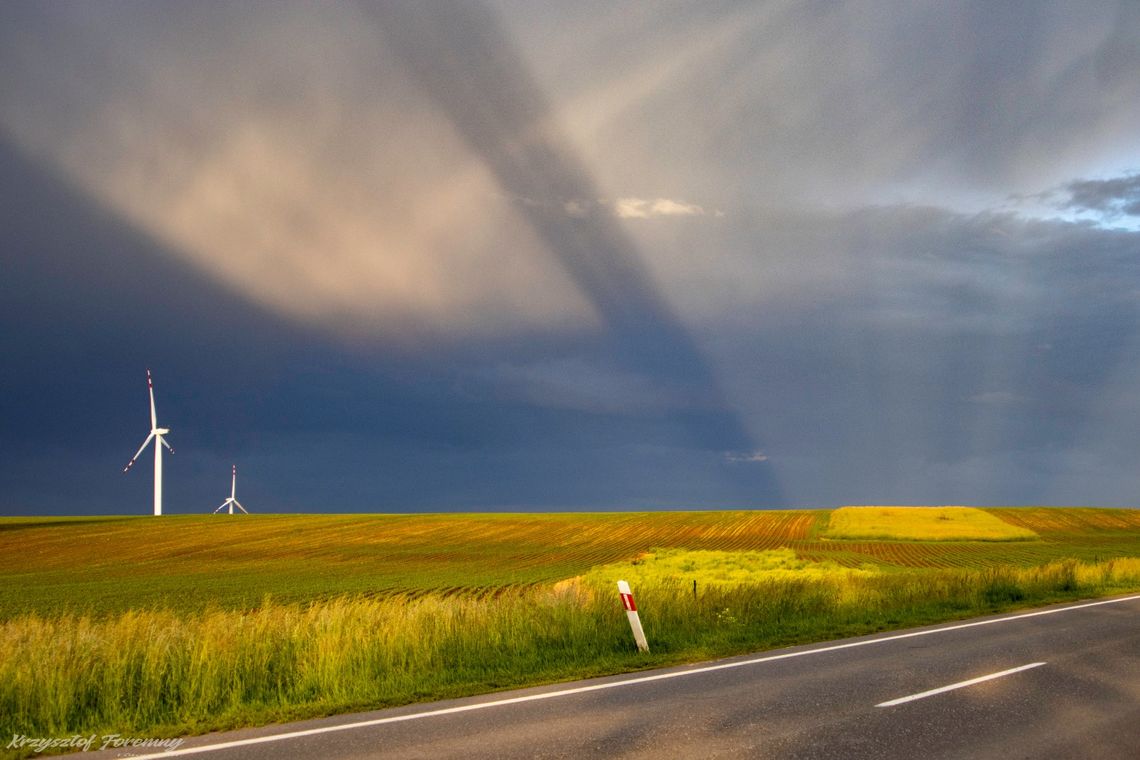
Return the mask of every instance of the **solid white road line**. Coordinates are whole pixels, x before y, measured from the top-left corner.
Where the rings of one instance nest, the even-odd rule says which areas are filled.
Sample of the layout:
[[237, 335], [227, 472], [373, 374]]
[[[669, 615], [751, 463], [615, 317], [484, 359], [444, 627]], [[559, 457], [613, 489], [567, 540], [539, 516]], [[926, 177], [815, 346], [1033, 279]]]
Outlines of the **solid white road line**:
[[580, 687], [454, 707], [302, 730], [136, 756], [133, 760], [150, 760], [202, 753], [354, 729], [408, 721], [508, 705], [557, 698], [579, 694], [748, 666], [769, 662], [806, 656], [977, 627], [1011, 622], [1019, 620], [1100, 606], [1140, 600], [1140, 594], [1126, 597], [1091, 602], [942, 627], [855, 641], [812, 649], [685, 669]]
[[877, 704], [876, 707], [890, 707], [918, 700], [939, 694], [1010, 675], [1016, 673], [1038, 667], [1047, 664], [1043, 662], [1037, 662], [1018, 667], [956, 683], [938, 688]]

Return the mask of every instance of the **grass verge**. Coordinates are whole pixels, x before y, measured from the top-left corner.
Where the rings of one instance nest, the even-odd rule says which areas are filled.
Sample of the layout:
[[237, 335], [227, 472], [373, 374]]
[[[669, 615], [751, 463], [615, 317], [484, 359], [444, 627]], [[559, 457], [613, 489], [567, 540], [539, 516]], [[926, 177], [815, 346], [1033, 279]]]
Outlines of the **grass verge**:
[[1140, 589], [1140, 559], [1088, 563], [1064, 561], [1031, 568], [873, 572], [776, 573], [742, 582], [706, 583], [697, 592], [676, 574], [643, 577], [636, 591], [652, 654], [636, 654], [615, 590], [606, 577], [587, 577], [496, 596], [345, 597], [308, 604], [264, 602], [254, 610], [134, 611], [103, 617], [22, 615], [0, 623], [0, 735], [59, 736], [102, 733], [157, 737], [182, 735], [427, 700], [678, 663], [966, 617], [1020, 607]]

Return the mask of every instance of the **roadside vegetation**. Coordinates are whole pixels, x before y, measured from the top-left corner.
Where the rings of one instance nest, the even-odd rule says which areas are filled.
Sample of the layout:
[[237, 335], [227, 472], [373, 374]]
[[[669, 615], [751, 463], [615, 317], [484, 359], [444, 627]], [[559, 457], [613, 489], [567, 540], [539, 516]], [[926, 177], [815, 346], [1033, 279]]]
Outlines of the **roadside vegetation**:
[[[393, 705], [690, 661], [1140, 589], [1140, 515], [1126, 510], [985, 510], [987, 516], [1037, 534], [1026, 541], [829, 540], [828, 512], [674, 513], [607, 515], [232, 518], [91, 520], [85, 530], [109, 531], [127, 547], [120, 556], [89, 549], [78, 521], [0, 520], [0, 577], [5, 601], [0, 626], [0, 735], [59, 736], [100, 733], [163, 737]], [[649, 655], [636, 653], [614, 583], [620, 578], [632, 583], [651, 648]], [[199, 593], [162, 597], [164, 561], [197, 571], [182, 582]], [[73, 562], [69, 582], [51, 552], [20, 561], [19, 551], [68, 550]], [[253, 602], [226, 579], [229, 572], [265, 593]], [[123, 587], [118, 594], [81, 596], [113, 578]], [[230, 529], [234, 540], [212, 547], [218, 525]]]

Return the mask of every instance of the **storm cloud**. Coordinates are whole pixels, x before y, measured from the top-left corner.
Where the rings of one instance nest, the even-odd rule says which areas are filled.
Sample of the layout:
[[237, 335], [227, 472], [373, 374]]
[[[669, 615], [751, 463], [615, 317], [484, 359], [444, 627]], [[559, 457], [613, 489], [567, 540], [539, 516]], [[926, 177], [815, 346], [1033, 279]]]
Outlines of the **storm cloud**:
[[120, 473], [146, 423], [145, 368], [154, 370], [160, 410], [179, 454], [167, 465], [170, 512], [204, 511], [223, 497], [232, 460], [243, 470], [243, 503], [255, 511], [829, 506], [844, 503], [1075, 503], [1134, 505], [1140, 410], [1137, 305], [1140, 294], [1140, 140], [1140, 6], [1130, 3], [801, 4], [498, 3], [7, 4], [0, 9], [1, 352], [0, 481], [4, 512], [147, 512], [147, 472]]
[[1086, 180], [1069, 183], [1064, 189], [1071, 195], [1063, 207], [1078, 210], [1099, 212], [1113, 218], [1123, 215], [1130, 216], [1140, 216], [1140, 174], [1106, 180]]

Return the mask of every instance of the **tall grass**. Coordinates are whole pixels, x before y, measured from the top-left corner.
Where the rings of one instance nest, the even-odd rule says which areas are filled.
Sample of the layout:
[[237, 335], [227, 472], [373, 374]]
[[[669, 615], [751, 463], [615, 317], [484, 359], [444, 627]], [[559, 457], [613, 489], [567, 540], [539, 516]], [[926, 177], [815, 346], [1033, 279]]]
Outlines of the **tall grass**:
[[576, 594], [531, 594], [499, 599], [429, 596], [416, 599], [343, 598], [307, 606], [266, 603], [248, 614], [217, 610], [184, 616], [167, 611], [130, 612], [104, 620], [70, 616], [51, 618], [25, 616], [0, 625], [0, 734], [56, 735], [70, 732], [167, 730], [182, 731], [237, 725], [251, 720], [394, 704], [521, 683], [527, 678], [550, 679], [593, 666], [602, 649], [618, 653], [616, 614], [607, 614]]
[[706, 586], [694, 594], [690, 583], [662, 582], [635, 589], [653, 654], [637, 655], [613, 588], [581, 580], [483, 598], [431, 595], [413, 599], [345, 597], [309, 605], [264, 603], [249, 613], [212, 609], [203, 612], [133, 611], [106, 618], [24, 615], [0, 624], [0, 735], [52, 736], [105, 732], [152, 736], [179, 735], [260, 722], [383, 706], [690, 660], [959, 617], [1016, 606], [1140, 588], [1140, 559], [1096, 563], [1060, 562], [1035, 568], [794, 576], [787, 574], [751, 583]]

